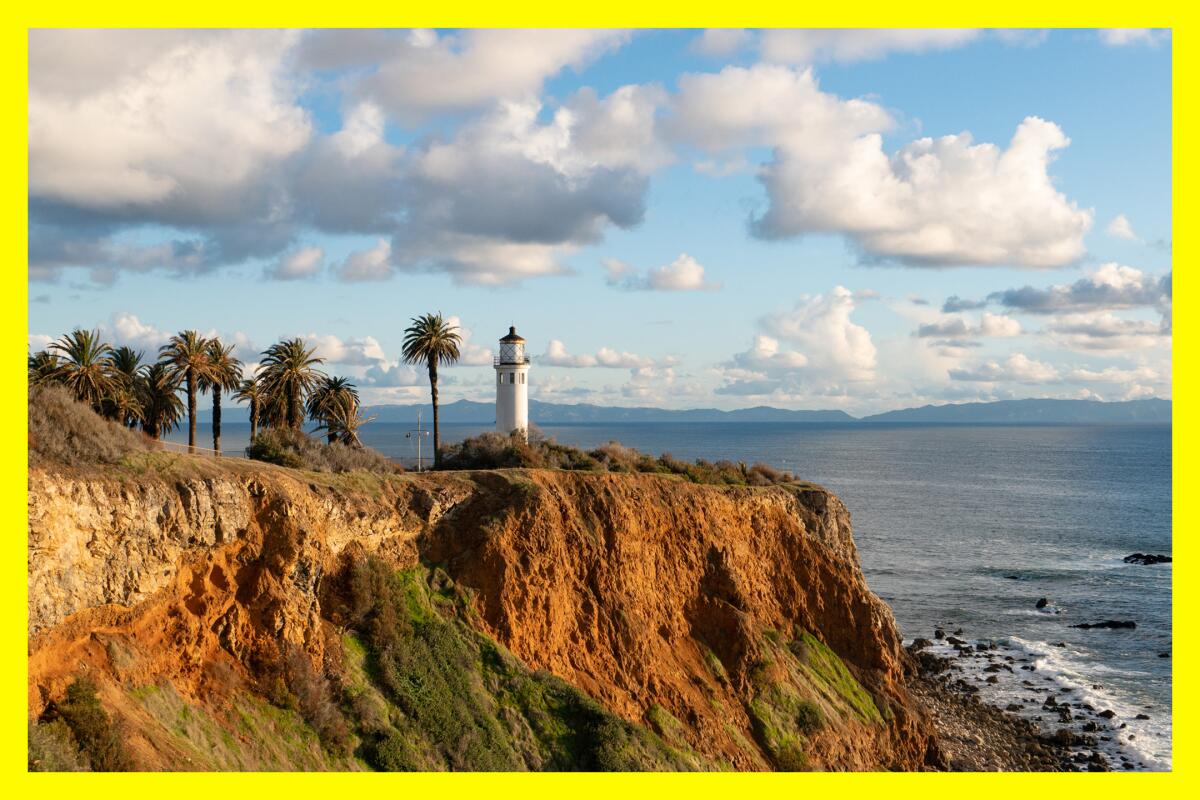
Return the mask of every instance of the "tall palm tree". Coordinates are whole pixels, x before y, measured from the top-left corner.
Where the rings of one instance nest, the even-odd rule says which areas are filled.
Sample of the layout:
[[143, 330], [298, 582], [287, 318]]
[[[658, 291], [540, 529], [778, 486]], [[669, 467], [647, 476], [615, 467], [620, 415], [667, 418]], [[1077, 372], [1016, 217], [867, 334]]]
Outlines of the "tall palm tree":
[[402, 352], [404, 360], [410, 364], [427, 364], [430, 383], [433, 412], [434, 450], [434, 468], [440, 467], [441, 460], [438, 398], [438, 363], [448, 365], [455, 363], [460, 357], [461, 336], [457, 327], [447, 323], [440, 312], [436, 314], [427, 314], [411, 319], [412, 324], [406, 329]]
[[202, 391], [211, 391], [213, 399], [213, 412], [212, 417], [214, 450], [220, 455], [221, 419], [221, 394], [223, 390], [236, 391], [240, 386], [242, 371], [242, 363], [232, 355], [233, 345], [223, 346], [216, 337], [208, 342], [208, 367], [200, 378], [200, 387]]
[[[323, 423], [327, 421], [327, 410], [336, 402], [345, 396], [351, 398], [354, 406], [358, 405], [359, 399], [356, 387], [345, 378], [336, 376], [326, 376], [320, 381], [309, 395], [306, 406], [306, 411], [310, 419], [316, 422]], [[326, 428], [328, 442], [333, 443], [336, 437], [334, 430], [326, 426], [321, 426]]]
[[325, 362], [323, 358], [315, 356], [316, 348], [308, 348], [303, 339], [297, 337], [271, 345], [263, 354], [260, 375], [265, 397], [264, 408], [274, 410], [268, 417], [275, 426], [280, 424], [299, 431], [304, 415], [303, 401], [324, 375], [316, 366]]
[[136, 427], [139, 421], [141, 410], [135, 384], [141, 370], [144, 353], [127, 346], [122, 346], [113, 349], [110, 354], [111, 372], [114, 379], [114, 388], [105, 402], [105, 416], [120, 422], [130, 428]]
[[188, 429], [188, 439], [189, 453], [194, 453], [196, 444], [196, 423], [197, 419], [196, 398], [201, 382], [209, 367], [209, 355], [208, 340], [200, 335], [194, 330], [185, 330], [171, 337], [168, 343], [160, 348], [160, 360], [168, 365], [177, 378], [184, 384], [187, 397]]
[[344, 392], [333, 396], [324, 407], [319, 430], [324, 429], [327, 433], [329, 443], [339, 442], [350, 447], [362, 447], [362, 443], [358, 436], [358, 431], [361, 426], [375, 419], [375, 414], [366, 419], [361, 415], [357, 396]]
[[250, 377], [242, 380], [233, 396], [235, 400], [249, 403], [249, 419], [251, 428], [250, 435], [251, 443], [256, 438], [263, 394], [261, 381], [256, 377]]
[[62, 363], [57, 355], [46, 350], [42, 350], [28, 356], [28, 382], [30, 387], [56, 382], [58, 378], [58, 371]]
[[49, 348], [63, 357], [55, 375], [72, 393], [78, 401], [88, 403], [97, 413], [101, 411], [104, 398], [110, 393], [114, 385], [114, 379], [111, 373], [110, 345], [102, 341], [98, 330], [89, 331], [78, 328], [51, 344]]
[[156, 440], [163, 434], [172, 431], [185, 414], [184, 404], [178, 396], [179, 382], [178, 374], [166, 363], [160, 362], [147, 366], [139, 377], [136, 384], [142, 411], [141, 425], [144, 432]]

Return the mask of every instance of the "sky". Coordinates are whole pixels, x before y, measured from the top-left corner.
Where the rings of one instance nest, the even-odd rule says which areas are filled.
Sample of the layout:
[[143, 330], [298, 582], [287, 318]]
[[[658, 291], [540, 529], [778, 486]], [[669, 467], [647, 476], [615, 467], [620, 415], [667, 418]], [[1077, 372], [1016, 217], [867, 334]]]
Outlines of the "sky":
[[29, 43], [29, 346], [33, 352], [75, 327], [98, 328], [108, 342], [154, 352], [174, 331], [193, 329], [222, 338], [252, 370], [266, 345], [301, 335], [326, 359], [325, 371], [352, 378], [366, 403], [407, 403], [428, 397], [427, 376], [398, 360], [405, 327], [415, 315], [439, 310], [461, 328], [464, 357], [440, 378], [442, 400], [494, 398], [491, 357], [511, 324], [528, 340], [531, 397], [553, 402], [672, 407], [840, 409], [856, 415], [917, 405], [1030, 397], [1118, 400], [1171, 396], [1171, 38], [1166, 30], [593, 30], [31, 31]]

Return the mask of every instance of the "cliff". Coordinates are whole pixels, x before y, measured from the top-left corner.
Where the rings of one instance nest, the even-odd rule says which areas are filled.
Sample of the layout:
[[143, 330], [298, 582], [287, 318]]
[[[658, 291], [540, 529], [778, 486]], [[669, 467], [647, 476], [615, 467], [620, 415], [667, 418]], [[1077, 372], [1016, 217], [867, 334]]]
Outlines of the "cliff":
[[864, 584], [845, 506], [816, 486], [752, 488], [697, 485], [657, 475], [511, 470], [388, 476], [309, 473], [255, 464], [147, 454], [106, 469], [31, 470], [29, 481], [29, 714], [42, 719], [81, 674], [90, 677], [141, 768], [858, 769], [917, 769], [940, 762], [932, 727], [905, 689], [906, 658], [889, 610]]

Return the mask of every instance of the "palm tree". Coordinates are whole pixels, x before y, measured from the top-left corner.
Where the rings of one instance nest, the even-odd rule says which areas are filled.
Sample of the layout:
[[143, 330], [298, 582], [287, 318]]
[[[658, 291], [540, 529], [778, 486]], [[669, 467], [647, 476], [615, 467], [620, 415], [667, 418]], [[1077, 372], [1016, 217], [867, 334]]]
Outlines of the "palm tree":
[[57, 355], [46, 350], [42, 350], [28, 356], [28, 382], [30, 387], [56, 382], [58, 378], [58, 371], [61, 366], [61, 362]]
[[135, 428], [140, 420], [141, 409], [135, 385], [142, 367], [143, 352], [135, 350], [127, 346], [122, 346], [112, 350], [110, 355], [111, 371], [114, 381], [114, 388], [105, 402], [106, 417], [117, 420], [129, 428]]
[[299, 337], [272, 344], [263, 354], [260, 373], [265, 398], [264, 409], [269, 412], [266, 418], [274, 425], [280, 424], [298, 431], [303, 420], [303, 401], [325, 375], [315, 367], [325, 360], [315, 356], [316, 348], [308, 348], [303, 340]]
[[167, 363], [159, 362], [146, 367], [136, 383], [138, 394], [142, 409], [141, 425], [144, 432], [156, 440], [175, 428], [184, 415], [184, 406], [178, 395], [179, 383], [179, 376]]
[[143, 413], [142, 402], [135, 383], [131, 382], [127, 384], [117, 380], [112, 391], [105, 400], [106, 416], [111, 419], [131, 429], [135, 428], [142, 421]]
[[209, 364], [208, 340], [201, 336], [194, 330], [185, 330], [171, 337], [168, 343], [160, 348], [160, 360], [169, 366], [175, 377], [184, 383], [187, 397], [188, 429], [188, 439], [189, 453], [194, 453], [195, 449], [197, 412], [196, 405], [196, 396]]
[[87, 403], [99, 413], [102, 408], [103, 399], [112, 391], [114, 384], [109, 356], [111, 351], [110, 345], [102, 341], [98, 330], [89, 331], [77, 328], [48, 347], [62, 355], [62, 360], [54, 376], [70, 390], [77, 400]]
[[324, 407], [321, 425], [317, 428], [326, 430], [329, 443], [340, 442], [349, 447], [363, 447], [357, 433], [358, 429], [363, 425], [375, 419], [375, 414], [368, 418], [363, 418], [360, 412], [357, 396], [346, 392], [342, 392], [333, 396]]
[[202, 391], [211, 391], [213, 398], [213, 412], [212, 417], [214, 450], [220, 455], [221, 417], [221, 394], [222, 390], [235, 391], [240, 388], [242, 363], [232, 356], [233, 345], [223, 346], [216, 337], [208, 341], [208, 367], [200, 378], [200, 387]]
[[[317, 385], [309, 395], [306, 406], [306, 411], [311, 420], [322, 423], [327, 422], [327, 411], [335, 402], [344, 397], [352, 398], [353, 405], [357, 406], [359, 399], [356, 387], [345, 378], [333, 376], [326, 376]], [[323, 425], [327, 431], [328, 442], [333, 443], [336, 438], [335, 430]]]
[[438, 402], [437, 368], [439, 363], [449, 365], [455, 363], [460, 356], [461, 337], [456, 326], [449, 325], [439, 313], [427, 314], [412, 319], [412, 324], [406, 329], [403, 347], [403, 359], [410, 364], [426, 364], [430, 380], [433, 411], [434, 451], [434, 467], [439, 468], [441, 461]]
[[249, 419], [251, 428], [250, 435], [251, 443], [256, 438], [260, 412], [263, 398], [262, 384], [257, 377], [251, 377], [242, 380], [233, 396], [235, 400], [249, 403]]

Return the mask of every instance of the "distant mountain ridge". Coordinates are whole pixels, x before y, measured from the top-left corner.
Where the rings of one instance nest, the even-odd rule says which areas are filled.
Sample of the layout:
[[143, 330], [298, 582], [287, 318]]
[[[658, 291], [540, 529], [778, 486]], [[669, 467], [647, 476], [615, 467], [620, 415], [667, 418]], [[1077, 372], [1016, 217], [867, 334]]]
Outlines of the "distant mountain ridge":
[[925, 406], [891, 411], [862, 418], [863, 423], [893, 422], [1073, 424], [1171, 423], [1172, 401], [1156, 398], [1115, 402], [1061, 399], [1032, 399], [1028, 399]]
[[[675, 410], [649, 407], [611, 407], [592, 404], [564, 404], [530, 400], [530, 420], [539, 425], [607, 423], [697, 422], [896, 423], [1019, 424], [1096, 424], [1171, 423], [1172, 401], [1157, 398], [1112, 402], [1031, 398], [1020, 400], [934, 405], [896, 410], [858, 418], [839, 410], [792, 410], [761, 406], [728, 411], [712, 408]], [[492, 424], [495, 419], [493, 403], [464, 400], [440, 405], [439, 414], [442, 423]], [[432, 423], [432, 408], [427, 404], [366, 406], [364, 413], [375, 416], [377, 422], [414, 423], [419, 409], [425, 425]], [[249, 421], [245, 406], [229, 406], [222, 409], [225, 422], [242, 423]], [[199, 415], [200, 421], [211, 421], [211, 410], [203, 409]]]

